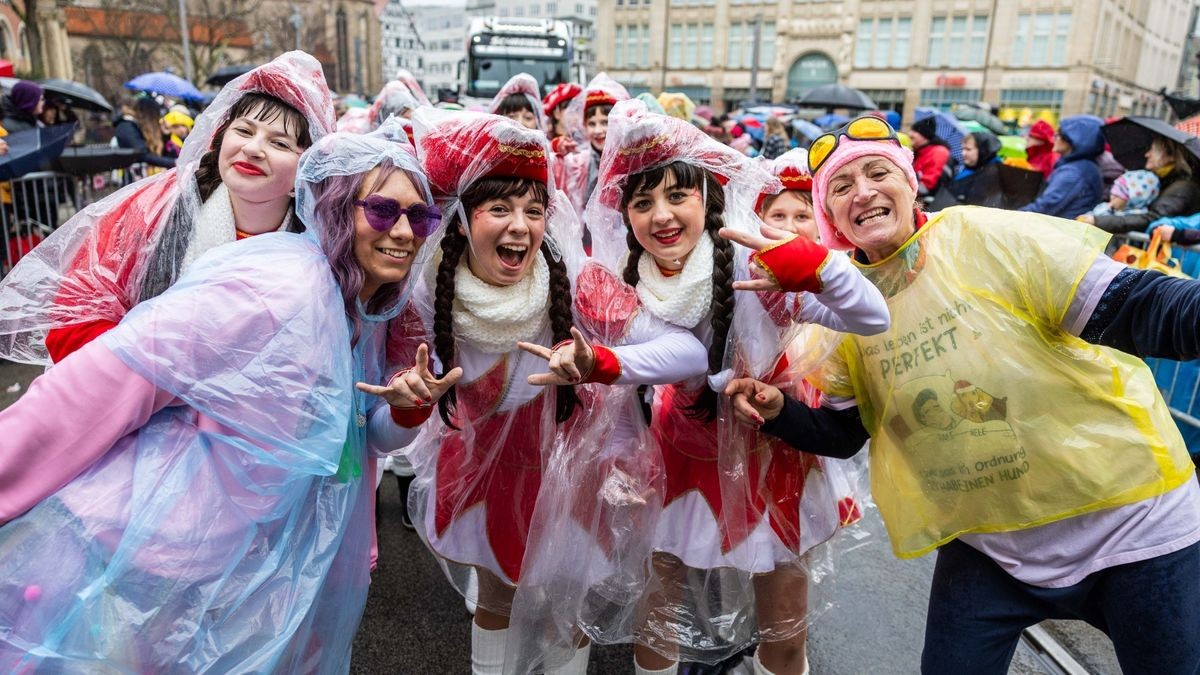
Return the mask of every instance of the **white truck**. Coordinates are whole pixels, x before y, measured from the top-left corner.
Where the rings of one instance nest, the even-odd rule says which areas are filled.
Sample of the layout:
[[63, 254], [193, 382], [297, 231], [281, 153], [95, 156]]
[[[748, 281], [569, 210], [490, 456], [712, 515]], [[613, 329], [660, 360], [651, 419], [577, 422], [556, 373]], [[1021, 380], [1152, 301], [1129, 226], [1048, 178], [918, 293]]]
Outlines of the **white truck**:
[[477, 17], [470, 21], [466, 38], [466, 58], [460, 63], [459, 76], [461, 91], [466, 97], [479, 100], [490, 100], [510, 77], [523, 72], [530, 74], [538, 81], [543, 96], [560, 83], [571, 81], [572, 41], [568, 25], [562, 21], [541, 19], [517, 19], [490, 17]]

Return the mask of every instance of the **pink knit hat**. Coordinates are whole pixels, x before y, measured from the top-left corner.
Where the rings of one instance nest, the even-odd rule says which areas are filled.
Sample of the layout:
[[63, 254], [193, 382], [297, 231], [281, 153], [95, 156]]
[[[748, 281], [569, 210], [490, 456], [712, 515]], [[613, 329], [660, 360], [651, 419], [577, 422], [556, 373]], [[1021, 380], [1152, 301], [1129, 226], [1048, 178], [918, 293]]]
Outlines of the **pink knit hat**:
[[917, 190], [917, 177], [912, 165], [913, 155], [911, 151], [891, 141], [871, 140], [854, 140], [843, 136], [835, 150], [818, 169], [813, 178], [813, 193], [814, 213], [818, 228], [822, 245], [832, 249], [849, 250], [855, 247], [840, 235], [824, 209], [829, 181], [841, 167], [864, 156], [879, 156], [884, 157], [903, 170], [912, 189]]

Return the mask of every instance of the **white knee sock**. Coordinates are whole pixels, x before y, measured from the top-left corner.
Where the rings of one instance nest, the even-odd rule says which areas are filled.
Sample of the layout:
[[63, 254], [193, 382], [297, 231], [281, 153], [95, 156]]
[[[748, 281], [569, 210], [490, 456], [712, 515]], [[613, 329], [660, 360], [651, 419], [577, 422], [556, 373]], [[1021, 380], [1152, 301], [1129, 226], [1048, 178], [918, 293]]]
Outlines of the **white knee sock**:
[[503, 671], [507, 633], [508, 629], [494, 630], [485, 630], [472, 621], [471, 653], [472, 669], [473, 675], [501, 675]]
[[590, 654], [591, 645], [590, 641], [587, 645], [576, 650], [574, 655], [570, 661], [562, 666], [546, 670], [546, 675], [586, 675]]
[[637, 663], [635, 658], [635, 675], [675, 675], [678, 671], [678, 662], [666, 668], [659, 670], [651, 670], [644, 668]]
[[[761, 651], [756, 651], [752, 660], [754, 675], [776, 675], [764, 666], [760, 658]], [[806, 657], [805, 662], [805, 667], [801, 674], [802, 675], [809, 675], [809, 665]]]

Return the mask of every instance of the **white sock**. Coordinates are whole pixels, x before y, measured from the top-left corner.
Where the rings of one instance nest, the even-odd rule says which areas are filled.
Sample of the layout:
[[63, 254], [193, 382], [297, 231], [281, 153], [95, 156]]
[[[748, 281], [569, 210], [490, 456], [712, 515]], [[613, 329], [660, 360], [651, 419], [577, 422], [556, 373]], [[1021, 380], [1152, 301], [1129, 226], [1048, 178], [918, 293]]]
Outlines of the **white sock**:
[[[752, 660], [754, 675], [776, 675], [763, 665], [760, 659], [760, 652], [756, 651]], [[804, 670], [801, 673], [801, 675], [808, 675], [809, 671], [809, 665], [806, 657]]]
[[678, 663], [675, 663], [668, 667], [660, 670], [649, 670], [639, 665], [635, 658], [635, 675], [675, 675], [678, 671]]
[[591, 645], [590, 641], [587, 645], [576, 650], [574, 655], [570, 661], [562, 666], [546, 670], [546, 675], [586, 675], [590, 654]]
[[508, 629], [494, 630], [485, 630], [472, 621], [471, 651], [472, 671], [473, 675], [502, 675], [505, 658], [505, 647]]

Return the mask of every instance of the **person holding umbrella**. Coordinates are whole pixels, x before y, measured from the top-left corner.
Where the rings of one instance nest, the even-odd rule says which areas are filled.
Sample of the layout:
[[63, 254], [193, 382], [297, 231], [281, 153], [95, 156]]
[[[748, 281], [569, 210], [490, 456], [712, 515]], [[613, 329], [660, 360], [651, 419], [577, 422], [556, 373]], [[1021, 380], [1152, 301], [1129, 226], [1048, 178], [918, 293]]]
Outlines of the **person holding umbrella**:
[[[916, 207], [917, 177], [891, 129], [864, 117], [815, 142], [810, 150], [818, 225], [828, 246], [852, 251], [857, 266], [887, 297], [893, 324], [879, 336], [847, 335], [818, 378], [827, 398], [817, 410], [800, 404], [765, 383], [737, 379], [726, 388], [739, 419], [804, 451], [832, 457], [852, 457], [870, 437], [872, 488], [896, 555], [908, 558], [939, 551], [931, 589], [921, 670], [925, 674], [1006, 674], [1023, 628], [1050, 617], [1083, 619], [1110, 635], [1124, 673], [1192, 674], [1200, 670], [1200, 641], [1185, 639], [1200, 629], [1200, 483], [1143, 355], [1190, 359], [1200, 357], [1200, 282], [1126, 268], [1104, 255], [1109, 235], [1087, 225], [1029, 213], [954, 207], [929, 218]], [[738, 285], [741, 290], [789, 290], [790, 260], [804, 251], [730, 232], [726, 236], [754, 248], [765, 277]]]
[[[1156, 174], [1160, 181], [1158, 197], [1151, 202], [1144, 213], [1099, 215], [1085, 214], [1078, 218], [1111, 233], [1120, 233], [1145, 230], [1148, 225], [1158, 218], [1189, 215], [1200, 211], [1200, 187], [1193, 178], [1193, 162], [1200, 161], [1184, 143], [1190, 139], [1200, 145], [1199, 140], [1160, 121], [1147, 118], [1125, 118], [1105, 127], [1105, 132], [1114, 147], [1114, 153], [1130, 170], [1143, 168]], [[1136, 138], [1144, 149], [1138, 158], [1139, 148], [1128, 144]], [[1135, 128], [1143, 131], [1136, 134], [1131, 132]]]

